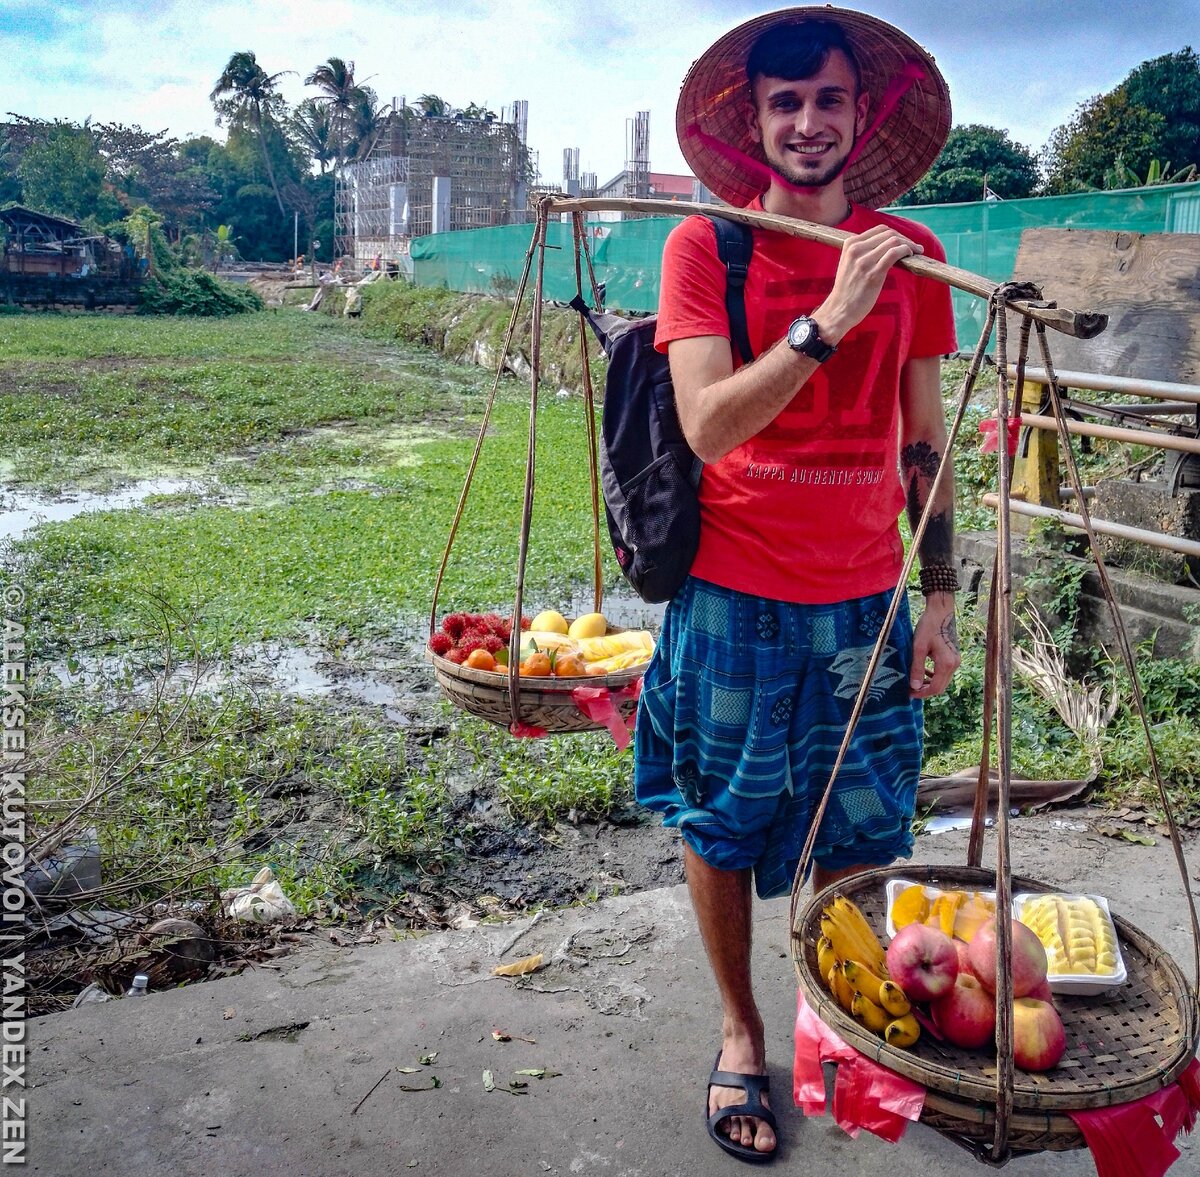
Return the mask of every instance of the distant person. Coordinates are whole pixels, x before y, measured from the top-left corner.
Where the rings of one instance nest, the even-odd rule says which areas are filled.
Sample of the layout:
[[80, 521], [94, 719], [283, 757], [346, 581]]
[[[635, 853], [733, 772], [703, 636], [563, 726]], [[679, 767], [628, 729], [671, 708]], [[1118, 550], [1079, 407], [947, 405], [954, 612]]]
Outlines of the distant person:
[[[932, 58], [903, 33], [873, 16], [810, 6], [755, 18], [722, 37], [690, 69], [679, 99], [680, 145], [696, 176], [724, 202], [849, 230], [855, 237], [841, 250], [757, 228], [744, 294], [755, 362], [742, 366], [731, 348], [724, 269], [708, 218], [688, 217], [671, 233], [664, 252], [656, 346], [668, 354], [683, 431], [703, 462], [700, 545], [689, 578], [670, 604], [642, 693], [636, 733], [636, 797], [682, 833], [688, 887], [721, 999], [724, 1025], [705, 1104], [708, 1132], [722, 1149], [746, 1161], [770, 1160], [777, 1148], [776, 1122], [768, 1104], [764, 1028], [751, 985], [751, 879], [764, 899], [789, 892], [814, 808], [823, 792], [902, 565], [901, 511], [917, 522], [947, 443], [939, 358], [957, 347], [948, 287], [895, 267], [909, 256], [945, 257], [934, 235], [918, 224], [874, 211], [915, 185], [937, 156], [950, 127], [949, 94]], [[944, 690], [959, 662], [955, 620], [952, 484], [942, 486], [919, 553], [925, 606], [914, 633], [903, 603], [815, 844], [814, 887], [909, 854], [922, 744], [922, 702]]]

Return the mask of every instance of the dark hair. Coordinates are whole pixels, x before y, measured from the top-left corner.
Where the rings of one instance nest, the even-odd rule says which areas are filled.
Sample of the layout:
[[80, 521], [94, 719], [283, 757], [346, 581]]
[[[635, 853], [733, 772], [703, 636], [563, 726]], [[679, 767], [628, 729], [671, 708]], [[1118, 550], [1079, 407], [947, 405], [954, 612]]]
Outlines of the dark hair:
[[817, 19], [798, 23], [776, 25], [760, 35], [752, 47], [747, 61], [746, 72], [751, 88], [759, 76], [777, 77], [792, 81], [810, 78], [823, 68], [832, 50], [841, 50], [849, 61], [855, 80], [856, 94], [862, 90], [861, 73], [852, 47], [842, 27], [834, 22]]

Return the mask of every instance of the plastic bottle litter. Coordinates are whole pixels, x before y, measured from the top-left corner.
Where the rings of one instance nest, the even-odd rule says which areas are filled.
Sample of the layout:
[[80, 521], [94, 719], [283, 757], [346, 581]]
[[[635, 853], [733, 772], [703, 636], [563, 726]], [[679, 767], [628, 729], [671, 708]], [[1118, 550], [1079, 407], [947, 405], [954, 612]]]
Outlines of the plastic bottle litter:
[[126, 998], [139, 997], [143, 997], [148, 995], [148, 985], [149, 979], [147, 975], [139, 973], [135, 975], [132, 985], [125, 994]]

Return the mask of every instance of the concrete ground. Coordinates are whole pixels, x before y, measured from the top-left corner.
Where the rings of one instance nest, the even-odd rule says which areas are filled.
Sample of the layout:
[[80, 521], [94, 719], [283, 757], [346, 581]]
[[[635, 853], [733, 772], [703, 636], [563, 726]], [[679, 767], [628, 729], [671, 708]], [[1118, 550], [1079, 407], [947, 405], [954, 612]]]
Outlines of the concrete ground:
[[[149, 1173], [235, 1177], [428, 1174], [452, 1177], [537, 1177], [541, 1174], [603, 1174], [607, 1177], [664, 1177], [747, 1172], [708, 1141], [702, 1122], [704, 1083], [719, 1041], [717, 1003], [684, 888], [671, 888], [544, 915], [531, 920], [357, 948], [313, 947], [269, 968], [130, 1001], [91, 1005], [30, 1024], [28, 1168], [55, 1177]], [[787, 900], [758, 905], [754, 965], [764, 1015], [783, 1145], [775, 1169], [808, 1173], [935, 1177], [982, 1171], [962, 1149], [918, 1124], [895, 1146], [865, 1135], [853, 1141], [828, 1116], [806, 1120], [790, 1106], [790, 1054], [796, 985], [787, 945]], [[1191, 939], [1180, 883], [1169, 846], [1141, 847], [1071, 828], [1089, 819], [1085, 810], [1014, 821], [1014, 869], [1063, 888], [1087, 888], [1109, 895], [1114, 908], [1170, 949], [1191, 976]], [[1087, 1152], [1022, 1158], [1008, 1167], [1015, 1177], [1094, 1174]], [[919, 840], [918, 861], [961, 864], [965, 857], [965, 833], [944, 833]], [[494, 963], [541, 951], [551, 963], [524, 983], [491, 977]], [[1200, 1143], [1182, 1141], [1177, 1173], [1200, 1173]], [[562, 1072], [527, 1080], [519, 1095], [504, 1090], [516, 1071], [531, 1068]], [[1188, 851], [1193, 891], [1199, 891], [1200, 847]], [[483, 1071], [491, 1070], [498, 1089], [485, 1091]]]

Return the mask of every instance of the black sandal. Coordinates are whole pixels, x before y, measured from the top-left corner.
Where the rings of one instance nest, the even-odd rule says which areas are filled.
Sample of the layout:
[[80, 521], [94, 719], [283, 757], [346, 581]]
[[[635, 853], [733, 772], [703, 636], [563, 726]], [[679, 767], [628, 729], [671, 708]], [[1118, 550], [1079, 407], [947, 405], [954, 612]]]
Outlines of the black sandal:
[[[762, 1101], [762, 1094], [769, 1091], [769, 1076], [742, 1074], [716, 1069], [722, 1054], [718, 1052], [706, 1091], [705, 1115], [708, 1134], [724, 1151], [745, 1162], [758, 1164], [773, 1161], [779, 1146], [766, 1152], [734, 1141], [727, 1135], [718, 1131], [718, 1125], [735, 1116], [753, 1117], [767, 1123], [773, 1130], [777, 1130], [777, 1121], [772, 1111]], [[720, 1108], [711, 1115], [707, 1114], [707, 1095], [714, 1085], [744, 1089], [746, 1097], [744, 1102]]]

